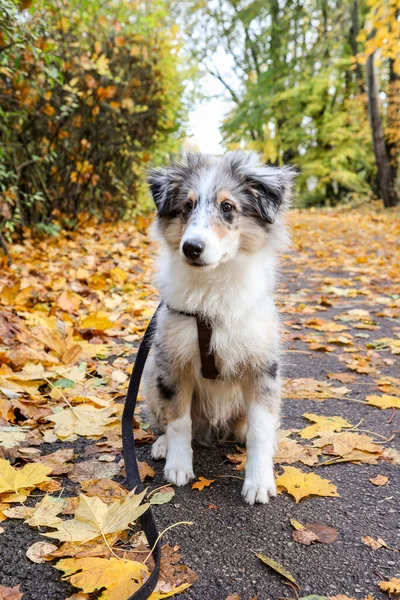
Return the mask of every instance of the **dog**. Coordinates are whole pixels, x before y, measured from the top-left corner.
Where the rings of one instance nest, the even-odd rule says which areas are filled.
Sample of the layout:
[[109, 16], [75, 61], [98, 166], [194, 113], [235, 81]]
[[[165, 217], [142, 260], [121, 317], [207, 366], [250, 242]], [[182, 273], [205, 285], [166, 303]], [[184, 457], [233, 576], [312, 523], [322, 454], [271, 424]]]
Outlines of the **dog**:
[[[166, 460], [164, 472], [166, 480], [180, 487], [193, 478], [192, 438], [206, 443], [218, 438], [246, 441], [247, 461], [242, 495], [248, 504], [267, 503], [276, 493], [272, 458], [276, 450], [281, 397], [279, 320], [273, 297], [278, 253], [286, 247], [289, 239], [284, 217], [290, 203], [294, 173], [291, 167], [272, 167], [263, 165], [257, 154], [235, 151], [219, 157], [190, 152], [183, 160], [165, 168], [150, 170], [148, 181], [157, 210], [155, 234], [161, 245], [157, 283], [163, 301], [158, 313], [152, 351], [144, 372], [144, 394], [156, 425], [163, 433], [152, 446], [152, 458]], [[203, 378], [197, 325], [195, 316], [210, 323], [209, 351], [214, 355], [218, 376], [215, 380]]]

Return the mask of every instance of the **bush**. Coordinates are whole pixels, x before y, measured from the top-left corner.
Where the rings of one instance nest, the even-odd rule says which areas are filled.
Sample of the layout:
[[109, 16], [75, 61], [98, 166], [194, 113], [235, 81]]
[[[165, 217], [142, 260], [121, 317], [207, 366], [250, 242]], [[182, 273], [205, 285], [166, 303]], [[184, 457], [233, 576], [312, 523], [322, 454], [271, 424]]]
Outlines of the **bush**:
[[22, 226], [48, 231], [54, 219], [61, 217], [72, 226], [80, 213], [95, 213], [110, 217], [121, 217], [128, 210], [142, 208], [141, 192], [146, 164], [173, 149], [182, 120], [181, 84], [175, 26], [169, 26], [161, 0], [153, 2], [149, 13], [144, 12], [143, 3], [106, 0], [61, 0], [57, 3], [40, 0], [28, 8], [11, 0], [3, 0], [0, 42], [0, 228], [7, 237]]

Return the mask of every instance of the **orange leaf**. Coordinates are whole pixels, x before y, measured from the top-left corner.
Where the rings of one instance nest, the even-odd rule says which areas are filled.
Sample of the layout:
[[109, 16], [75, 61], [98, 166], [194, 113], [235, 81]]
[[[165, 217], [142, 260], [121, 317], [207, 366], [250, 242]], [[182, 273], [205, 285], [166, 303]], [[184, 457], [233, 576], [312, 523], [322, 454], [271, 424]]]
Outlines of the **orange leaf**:
[[199, 481], [195, 482], [192, 486], [192, 489], [198, 489], [199, 491], [203, 490], [204, 487], [208, 487], [216, 480], [210, 480], [203, 477], [198, 477]]

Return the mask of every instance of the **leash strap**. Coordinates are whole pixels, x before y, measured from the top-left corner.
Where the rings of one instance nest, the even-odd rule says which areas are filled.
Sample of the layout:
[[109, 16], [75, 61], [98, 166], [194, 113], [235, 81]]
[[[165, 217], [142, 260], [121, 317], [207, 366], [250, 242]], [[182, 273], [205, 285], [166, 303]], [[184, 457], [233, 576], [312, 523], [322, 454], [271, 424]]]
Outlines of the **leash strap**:
[[[133, 421], [137, 397], [141, 379], [145, 364], [152, 344], [152, 340], [156, 325], [157, 316], [160, 306], [159, 305], [148, 326], [138, 350], [129, 385], [122, 418], [122, 436], [124, 456], [128, 485], [129, 490], [135, 489], [139, 492], [144, 489], [139, 473], [137, 462], [133, 430]], [[154, 548], [153, 555], [155, 566], [150, 576], [138, 591], [131, 595], [128, 600], [147, 600], [156, 586], [159, 576], [161, 552], [161, 546], [158, 537], [158, 531], [153, 512], [150, 506], [140, 517], [140, 524], [145, 534], [150, 548]]]

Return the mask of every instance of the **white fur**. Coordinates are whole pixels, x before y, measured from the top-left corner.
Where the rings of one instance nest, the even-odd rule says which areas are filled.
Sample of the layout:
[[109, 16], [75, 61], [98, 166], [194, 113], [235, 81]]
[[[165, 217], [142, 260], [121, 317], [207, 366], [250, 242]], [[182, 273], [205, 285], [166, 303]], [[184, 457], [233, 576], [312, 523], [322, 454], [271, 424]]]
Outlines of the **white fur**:
[[191, 443], [192, 433], [191, 428], [192, 426], [190, 412], [190, 404], [189, 411], [181, 418], [175, 420], [168, 423], [166, 431], [167, 451], [166, 463], [164, 472], [166, 480], [179, 486], [184, 485], [194, 477], [192, 459], [192, 450]]
[[251, 505], [256, 502], [265, 504], [269, 502], [269, 496], [276, 496], [276, 487], [274, 478], [273, 459], [276, 443], [276, 435], [278, 424], [278, 417], [267, 410], [264, 406], [257, 403], [250, 403], [248, 410], [248, 429], [246, 441], [247, 443], [247, 461], [245, 473], [245, 481], [242, 492], [244, 499]]

